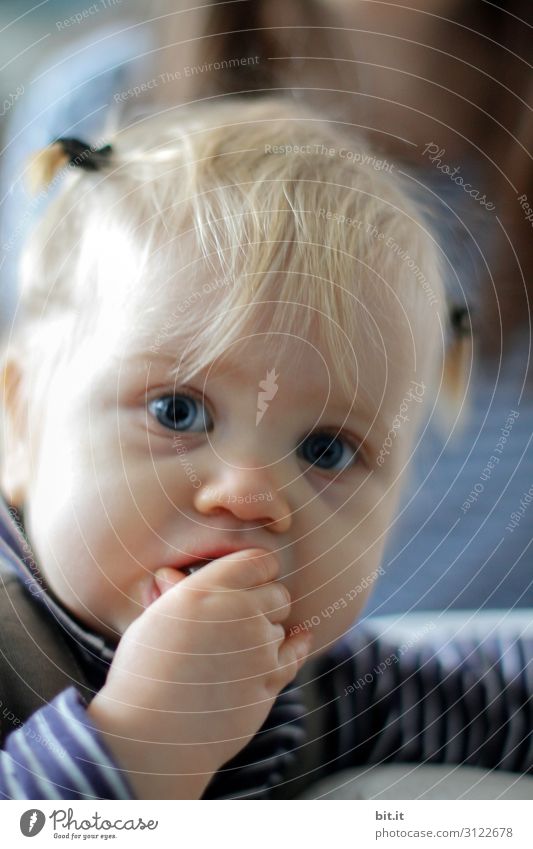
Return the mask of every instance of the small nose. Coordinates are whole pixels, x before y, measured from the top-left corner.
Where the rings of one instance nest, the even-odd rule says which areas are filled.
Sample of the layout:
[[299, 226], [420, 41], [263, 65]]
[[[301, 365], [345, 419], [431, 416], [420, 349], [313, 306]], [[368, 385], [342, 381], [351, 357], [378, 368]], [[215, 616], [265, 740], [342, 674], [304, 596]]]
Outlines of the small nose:
[[288, 499], [273, 484], [272, 477], [260, 469], [225, 468], [217, 479], [200, 487], [194, 494], [195, 508], [204, 515], [221, 515], [227, 511], [240, 520], [249, 523], [266, 526], [278, 533], [283, 533], [289, 530], [292, 520]]

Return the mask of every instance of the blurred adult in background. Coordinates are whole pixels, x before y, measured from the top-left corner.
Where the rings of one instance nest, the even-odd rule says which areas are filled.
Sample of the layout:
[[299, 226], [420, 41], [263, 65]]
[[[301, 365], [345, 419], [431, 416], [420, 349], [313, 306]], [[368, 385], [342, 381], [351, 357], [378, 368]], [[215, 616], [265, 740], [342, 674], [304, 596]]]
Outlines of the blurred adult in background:
[[336, 0], [228, 0], [191, 9], [183, 2], [159, 3], [146, 21], [122, 17], [119, 25], [92, 31], [89, 36], [69, 43], [37, 76], [31, 92], [14, 110], [3, 167], [4, 203], [2, 289], [6, 305], [21, 235], [41, 208], [23, 193], [21, 176], [27, 154], [59, 135], [74, 135], [102, 144], [107, 127], [139, 121], [147, 111], [176, 108], [192, 99], [225, 97], [246, 92], [255, 97], [284, 89], [289, 97], [309, 103], [331, 119], [366, 131], [391, 166], [403, 170], [426, 207], [428, 218], [442, 247], [452, 301], [468, 313], [474, 337], [468, 390], [469, 410], [458, 429], [453, 422], [444, 440], [430, 420], [416, 451], [412, 487], [396, 525], [384, 562], [385, 573], [368, 607], [369, 614], [431, 609], [533, 606], [530, 542], [533, 513], [532, 412], [530, 355], [530, 321], [533, 197], [531, 151], [533, 138], [532, 11], [528, 0], [494, 3], [483, 0], [410, 0], [410, 8], [395, 2]]

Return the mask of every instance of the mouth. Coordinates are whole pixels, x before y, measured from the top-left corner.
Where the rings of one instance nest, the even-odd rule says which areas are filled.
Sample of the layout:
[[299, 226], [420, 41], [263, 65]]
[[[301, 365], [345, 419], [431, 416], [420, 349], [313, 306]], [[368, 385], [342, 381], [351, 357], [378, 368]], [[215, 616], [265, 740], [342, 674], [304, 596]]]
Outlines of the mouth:
[[195, 573], [214, 560], [227, 555], [233, 554], [252, 546], [248, 545], [239, 547], [227, 545], [216, 548], [193, 555], [185, 555], [181, 560], [159, 568], [154, 573], [145, 604], [149, 605], [176, 584]]
[[209, 563], [215, 558], [197, 560], [195, 564], [180, 566], [175, 568], [187, 575], [191, 575]]
[[189, 576], [206, 565], [214, 560], [240, 551], [248, 546], [238, 547], [234, 545], [220, 546], [215, 548], [207, 549], [203, 551], [186, 555], [181, 559], [170, 565], [170, 567]]

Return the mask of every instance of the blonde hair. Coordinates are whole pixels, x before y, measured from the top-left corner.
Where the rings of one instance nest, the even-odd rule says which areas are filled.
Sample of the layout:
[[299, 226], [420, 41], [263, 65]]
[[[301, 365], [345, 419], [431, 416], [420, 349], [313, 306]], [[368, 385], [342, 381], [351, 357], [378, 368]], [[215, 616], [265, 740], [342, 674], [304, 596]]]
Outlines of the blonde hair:
[[[183, 107], [163, 115], [147, 117], [109, 139], [113, 153], [104, 169], [93, 172], [70, 168], [58, 197], [52, 202], [28, 244], [22, 260], [20, 333], [35, 346], [49, 319], [75, 314], [75, 340], [81, 324], [90, 322], [91, 305], [102, 305], [112, 295], [120, 305], [122, 294], [152, 287], [153, 306], [158, 302], [157, 274], [171, 275], [176, 249], [193, 244], [216, 278], [232, 282], [218, 287], [216, 312], [206, 310], [194, 327], [175, 322], [180, 339], [187, 339], [187, 353], [179, 363], [179, 376], [183, 383], [222, 354], [248, 325], [273, 333], [294, 333], [302, 337], [317, 329], [349, 397], [354, 395], [353, 377], [344, 363], [351, 344], [363, 330], [373, 338], [382, 326], [393, 326], [399, 315], [421, 331], [416, 338], [422, 364], [438, 368], [443, 342], [432, 330], [423, 333], [431, 313], [444, 329], [446, 308], [438, 249], [419, 209], [392, 163], [379, 158], [359, 135], [279, 96], [255, 101], [233, 97], [216, 103]], [[121, 245], [132, 255], [127, 269], [114, 268], [116, 280], [110, 279], [109, 265]], [[39, 161], [46, 181], [50, 180], [50, 161], [41, 155]], [[67, 351], [68, 335], [52, 334]], [[267, 322], [263, 303], [272, 302]], [[171, 325], [159, 337], [172, 337]], [[152, 332], [151, 348], [159, 345]], [[187, 273], [197, 273], [193, 262]], [[370, 299], [372, 311], [364, 311]]]

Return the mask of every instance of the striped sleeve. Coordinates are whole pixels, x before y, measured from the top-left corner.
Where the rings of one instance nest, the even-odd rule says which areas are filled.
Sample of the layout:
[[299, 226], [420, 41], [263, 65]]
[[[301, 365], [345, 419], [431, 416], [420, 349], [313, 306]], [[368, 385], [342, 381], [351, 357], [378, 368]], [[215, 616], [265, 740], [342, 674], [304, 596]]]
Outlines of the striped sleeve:
[[136, 799], [126, 777], [113, 759], [85, 710], [86, 706], [81, 694], [72, 686], [63, 691], [47, 705], [34, 713], [23, 726], [11, 733], [6, 739], [4, 748], [0, 753], [0, 799]]
[[399, 761], [459, 764], [524, 773], [533, 772], [533, 637], [494, 636], [482, 641], [461, 638], [433, 643], [427, 639], [415, 645], [389, 643], [376, 633], [361, 631], [356, 639], [343, 640], [328, 654], [322, 680], [329, 699], [329, 719], [334, 729], [335, 744], [328, 753], [328, 772], [360, 765]]

